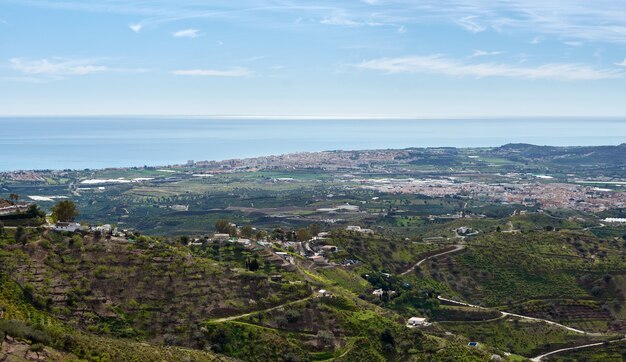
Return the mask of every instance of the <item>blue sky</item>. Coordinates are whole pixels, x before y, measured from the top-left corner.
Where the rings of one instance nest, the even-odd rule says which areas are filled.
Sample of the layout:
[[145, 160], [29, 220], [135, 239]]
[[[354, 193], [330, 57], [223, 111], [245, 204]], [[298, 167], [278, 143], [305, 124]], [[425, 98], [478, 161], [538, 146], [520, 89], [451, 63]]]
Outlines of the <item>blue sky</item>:
[[179, 0], [1, 0], [0, 5], [0, 115], [118, 114], [175, 115], [398, 117], [561, 116], [626, 116], [626, 1], [537, 0], [481, 1], [471, 0], [364, 0], [360, 1], [252, 0], [225, 1]]

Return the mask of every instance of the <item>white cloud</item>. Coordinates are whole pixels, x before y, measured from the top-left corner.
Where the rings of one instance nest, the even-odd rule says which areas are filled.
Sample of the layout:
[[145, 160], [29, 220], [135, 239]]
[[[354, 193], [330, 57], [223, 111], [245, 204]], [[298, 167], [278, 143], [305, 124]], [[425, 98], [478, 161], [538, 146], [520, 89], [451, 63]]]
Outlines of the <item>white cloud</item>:
[[494, 56], [503, 54], [503, 52], [499, 51], [488, 51], [478, 50], [474, 50], [473, 54], [469, 57], [472, 58], [484, 56]]
[[626, 78], [626, 73], [613, 70], [599, 69], [584, 64], [568, 63], [552, 63], [532, 67], [530, 66], [524, 67], [517, 65], [509, 65], [498, 63], [468, 63], [457, 60], [446, 58], [440, 55], [432, 55], [428, 56], [414, 56], [394, 58], [382, 58], [363, 61], [355, 66], [360, 69], [377, 70], [392, 74], [397, 73], [430, 73], [461, 77], [470, 76], [479, 78], [492, 77], [506, 77], [530, 79], [579, 80], [620, 79]]
[[25, 74], [34, 75], [57, 76], [80, 75], [84, 75], [109, 71], [111, 69], [106, 66], [94, 64], [94, 60], [64, 60], [56, 59], [50, 60], [46, 59], [36, 60], [28, 60], [20, 58], [10, 58], [9, 62], [12, 68]]
[[626, 67], [626, 58], [621, 62], [613, 63], [616, 65]]
[[173, 33], [172, 32], [172, 36], [176, 37], [180, 37], [195, 38], [199, 36], [200, 36], [199, 31], [198, 29], [194, 29], [190, 28], [188, 29], [180, 30]]
[[471, 32], [475, 33], [482, 32], [486, 29], [483, 25], [478, 24], [478, 23], [475, 19], [479, 18], [476, 16], [467, 16], [458, 20], [458, 24], [460, 25]]
[[177, 70], [171, 72], [175, 75], [190, 76], [201, 76], [224, 77], [243, 77], [251, 75], [252, 73], [249, 69], [245, 68], [237, 67], [236, 68], [226, 69], [199, 69], [181, 70]]
[[319, 23], [327, 25], [348, 26], [352, 27], [363, 26], [381, 26], [385, 25], [384, 23], [372, 21], [356, 21], [346, 15], [342, 14], [335, 14], [328, 16], [324, 17]]
[[[151, 25], [188, 19], [213, 18], [229, 19], [266, 20], [265, 16], [281, 13], [303, 18], [325, 19], [328, 23], [340, 22], [338, 18], [326, 17], [330, 14], [345, 14], [344, 22], [357, 24], [378, 23], [397, 26], [430, 23], [444, 23], [462, 25], [471, 31], [478, 32], [490, 28], [508, 32], [518, 31], [523, 34], [554, 36], [567, 40], [595, 41], [602, 43], [626, 43], [626, 8], [623, 1], [615, 0], [524, 0], [491, 1], [467, 0], [369, 0], [353, 1], [319, 0], [314, 2], [293, 0], [242, 0], [238, 1], [226, 0], [201, 1], [197, 0], [113, 0], [99, 1], [69, 0], [60, 1], [48, 0], [7, 0], [22, 5], [95, 12], [127, 14], [144, 17], [140, 24]], [[374, 13], [369, 5], [376, 5]]]
[[133, 32], [137, 33], [141, 31], [143, 27], [143, 25], [139, 23], [134, 23], [136, 24], [130, 24], [129, 27]]
[[564, 44], [569, 46], [576, 47], [581, 47], [585, 44], [583, 42], [579, 41], [565, 41]]
[[45, 77], [55, 79], [61, 79], [67, 76], [80, 76], [106, 72], [146, 72], [150, 69], [134, 68], [116, 68], [100, 64], [94, 59], [67, 59], [59, 58], [31, 60], [20, 58], [10, 58], [9, 63], [11, 68], [24, 74], [36, 77]]

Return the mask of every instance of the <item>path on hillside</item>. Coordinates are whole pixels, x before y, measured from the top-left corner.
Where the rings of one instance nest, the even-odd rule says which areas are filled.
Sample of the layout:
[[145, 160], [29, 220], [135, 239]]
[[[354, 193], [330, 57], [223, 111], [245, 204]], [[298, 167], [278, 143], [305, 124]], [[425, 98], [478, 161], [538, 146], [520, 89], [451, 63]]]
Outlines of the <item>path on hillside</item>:
[[[605, 333], [591, 332], [586, 331], [566, 326], [562, 324], [549, 320], [512, 313], [496, 310], [500, 313], [504, 316], [510, 316], [533, 321], [543, 322], [548, 324], [557, 326], [576, 333], [583, 334], [590, 336], [602, 336], [606, 335]], [[490, 310], [495, 310], [494, 309], [457, 301], [439, 296], [437, 298], [440, 300], [454, 304], [475, 308], [479, 309]]]
[[[543, 358], [553, 354], [561, 353], [562, 352], [580, 349], [598, 346], [604, 345], [606, 343], [604, 342], [599, 342], [597, 343], [589, 344], [573, 347], [565, 348], [546, 353], [530, 359], [530, 360], [534, 362], [538, 362], [542, 360]], [[610, 341], [607, 343], [616, 343], [626, 341], [626, 337], [622, 339]]]
[[210, 323], [220, 323], [234, 320], [247, 317], [252, 316], [259, 313], [264, 313], [279, 309], [288, 306], [309, 300], [309, 299], [313, 298], [313, 295], [301, 299], [289, 302], [276, 306], [262, 310], [258, 310], [238, 315], [209, 320]]
[[[572, 332], [589, 336], [597, 337], [610, 335], [606, 333], [590, 332], [566, 326], [556, 322], [544, 319], [526, 316], [502, 311], [499, 311], [503, 317], [508, 316], [517, 317], [517, 318], [541, 322], [560, 327]], [[544, 357], [566, 351], [579, 349], [603, 345], [606, 342], [596, 342], [598, 343], [587, 344], [579, 346], [564, 348], [546, 353], [531, 359], [532, 362], [540, 362]], [[493, 309], [457, 301], [439, 296], [437, 298], [440, 300], [455, 304], [479, 309], [490, 310], [495, 310]], [[614, 343], [622, 341], [626, 341], [626, 338], [610, 341], [608, 343]]]
[[418, 267], [424, 262], [430, 259], [451, 253], [460, 251], [464, 249], [465, 249], [466, 245], [464, 244], [456, 244], [454, 249], [433, 255], [427, 257], [422, 259], [405, 271], [400, 274], [402, 276], [406, 275], [413, 271]]

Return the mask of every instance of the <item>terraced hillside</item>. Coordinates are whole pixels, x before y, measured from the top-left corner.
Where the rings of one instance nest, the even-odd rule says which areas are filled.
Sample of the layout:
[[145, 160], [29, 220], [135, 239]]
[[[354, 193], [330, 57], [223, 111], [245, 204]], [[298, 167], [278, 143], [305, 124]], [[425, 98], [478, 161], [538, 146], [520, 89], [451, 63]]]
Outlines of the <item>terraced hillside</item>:
[[154, 342], [199, 347], [199, 321], [274, 306], [289, 300], [307, 296], [310, 292], [305, 284], [285, 284], [272, 283], [265, 272], [254, 273], [222, 266], [213, 261], [194, 257], [187, 251], [142, 236], [132, 243], [124, 239], [100, 239], [63, 236], [53, 232], [46, 232], [25, 245], [6, 245], [0, 254], [2, 271], [20, 284], [34, 305], [75, 326], [88, 326], [87, 331], [121, 337], [142, 337]]

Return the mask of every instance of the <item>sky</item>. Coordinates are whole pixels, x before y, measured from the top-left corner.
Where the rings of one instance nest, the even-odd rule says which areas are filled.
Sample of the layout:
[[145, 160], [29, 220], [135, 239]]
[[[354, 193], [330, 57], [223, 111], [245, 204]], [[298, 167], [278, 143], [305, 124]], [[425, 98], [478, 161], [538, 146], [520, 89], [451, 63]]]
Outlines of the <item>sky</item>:
[[450, 0], [317, 0], [0, 0], [0, 115], [180, 115], [286, 117], [414, 117], [419, 118], [529, 116], [626, 116], [626, 2], [617, 0], [510, 0], [506, 1]]

